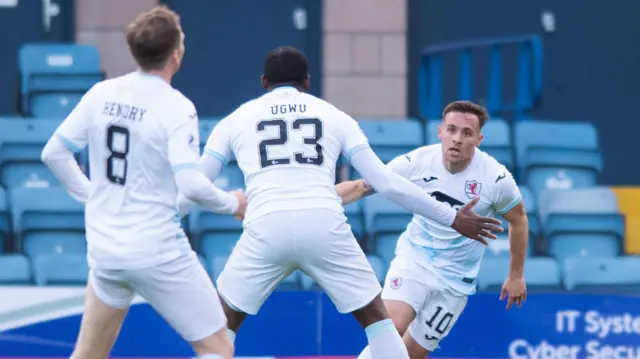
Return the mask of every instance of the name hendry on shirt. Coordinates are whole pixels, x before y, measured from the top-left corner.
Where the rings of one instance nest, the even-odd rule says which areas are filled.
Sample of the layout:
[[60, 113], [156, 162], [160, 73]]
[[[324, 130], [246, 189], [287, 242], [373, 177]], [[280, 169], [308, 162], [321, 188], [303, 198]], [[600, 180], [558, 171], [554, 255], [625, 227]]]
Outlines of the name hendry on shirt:
[[147, 109], [120, 103], [105, 101], [103, 108], [103, 114], [114, 118], [115, 119], [127, 120], [131, 121], [140, 122], [144, 119], [143, 118], [147, 111]]

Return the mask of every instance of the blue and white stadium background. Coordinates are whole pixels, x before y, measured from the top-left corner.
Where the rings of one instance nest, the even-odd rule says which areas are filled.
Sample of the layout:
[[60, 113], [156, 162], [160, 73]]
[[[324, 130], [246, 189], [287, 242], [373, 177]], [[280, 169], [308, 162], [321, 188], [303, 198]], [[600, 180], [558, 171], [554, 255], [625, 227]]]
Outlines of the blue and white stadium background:
[[[633, 163], [635, 137], [640, 126], [633, 118], [640, 77], [638, 37], [640, 3], [630, 0], [538, 1], [534, 2], [406, 0], [166, 0], [166, 4], [180, 13], [187, 36], [185, 62], [173, 84], [195, 102], [202, 122], [211, 124], [246, 100], [261, 93], [258, 81], [265, 53], [279, 45], [294, 45], [308, 54], [312, 76], [311, 92], [332, 102], [361, 121], [376, 151], [385, 155], [434, 141], [433, 135], [442, 106], [453, 99], [471, 99], [489, 107], [495, 124], [487, 128], [485, 149], [509, 164], [520, 185], [529, 191], [528, 209], [532, 223], [530, 264], [526, 273], [531, 291], [523, 308], [506, 311], [496, 291], [508, 267], [507, 241], [488, 249], [477, 295], [471, 298], [461, 319], [433, 356], [442, 358], [639, 359], [640, 351], [640, 167]], [[152, 8], [158, 0], [0, 0], [0, 239], [0, 358], [65, 358], [70, 355], [79, 325], [86, 272], [82, 262], [84, 247], [73, 241], [82, 236], [81, 211], [64, 220], [65, 199], [55, 199], [56, 183], [38, 165], [38, 153], [48, 134], [73, 106], [87, 82], [58, 83], [79, 76], [115, 77], [136, 68], [124, 42], [124, 28], [137, 12]], [[350, 316], [339, 315], [325, 294], [298, 281], [275, 293], [256, 317], [249, 318], [237, 338], [238, 357], [355, 357], [366, 344], [364, 333]], [[112, 355], [119, 358], [186, 358], [191, 354], [187, 345], [141, 300], [136, 299]], [[377, 245], [380, 236], [394, 236], [399, 229], [381, 233], [369, 201], [349, 210], [350, 222], [383, 276], [390, 252]], [[570, 201], [551, 204], [540, 198], [549, 187]], [[194, 248], [201, 249], [197, 221], [187, 223]], [[43, 43], [90, 45], [73, 47], [38, 48]], [[210, 256], [200, 253], [213, 276], [216, 270]], [[31, 79], [52, 74], [67, 74], [39, 82]], [[25, 45], [35, 46], [36, 51], [21, 57]], [[532, 147], [552, 155], [534, 157]], [[81, 55], [87, 48], [99, 55], [94, 57]]]

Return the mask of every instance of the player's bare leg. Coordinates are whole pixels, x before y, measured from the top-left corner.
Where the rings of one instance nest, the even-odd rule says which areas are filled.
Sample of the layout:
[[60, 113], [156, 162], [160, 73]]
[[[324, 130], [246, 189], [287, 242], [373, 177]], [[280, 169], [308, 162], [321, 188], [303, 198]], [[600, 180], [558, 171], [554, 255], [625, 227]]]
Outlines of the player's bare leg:
[[222, 305], [226, 318], [227, 318], [228, 336], [232, 343], [235, 341], [236, 334], [247, 315], [246, 313], [239, 311], [234, 310], [231, 306], [227, 304], [225, 300], [221, 298]]
[[402, 301], [396, 300], [384, 300], [385, 306], [396, 328], [402, 337], [405, 333], [409, 325], [415, 318], [416, 314], [413, 308], [408, 304]]
[[408, 358], [408, 353], [402, 339], [389, 315], [384, 303], [379, 294], [369, 304], [362, 308], [357, 310], [352, 313], [357, 320], [365, 330], [369, 344], [370, 359], [397, 359]]
[[423, 347], [418, 343], [416, 341], [413, 337], [409, 332], [405, 332], [403, 336], [403, 341], [408, 351], [410, 359], [423, 359], [427, 357], [431, 352]]
[[227, 335], [227, 328], [225, 327], [213, 334], [199, 341], [191, 342], [192, 347], [198, 358], [216, 358], [233, 359], [234, 349], [232, 342]]
[[117, 337], [128, 309], [118, 309], [110, 307], [101, 301], [95, 294], [90, 281], [86, 289], [86, 294], [84, 312], [82, 317], [81, 326], [77, 341], [72, 356], [73, 359], [107, 359]]

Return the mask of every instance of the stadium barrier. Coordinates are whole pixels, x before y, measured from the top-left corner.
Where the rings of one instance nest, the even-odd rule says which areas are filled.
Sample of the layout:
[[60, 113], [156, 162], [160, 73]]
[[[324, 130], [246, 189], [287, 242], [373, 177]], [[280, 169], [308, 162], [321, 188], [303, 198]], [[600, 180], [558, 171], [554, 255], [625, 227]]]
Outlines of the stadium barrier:
[[[450, 334], [433, 355], [438, 358], [452, 358], [575, 359], [582, 358], [605, 359], [640, 359], [640, 307], [636, 295], [560, 294], [531, 294], [524, 306], [519, 309], [505, 310], [505, 302], [499, 301], [497, 293], [482, 294], [471, 297], [464, 313]], [[237, 357], [262, 357], [355, 356], [366, 344], [366, 337], [352, 316], [338, 314], [325, 293], [306, 291], [275, 292], [256, 317], [249, 317], [237, 337]], [[38, 288], [0, 287], [0, 358], [65, 358], [70, 354], [79, 326], [83, 300], [83, 288]], [[192, 354], [188, 345], [141, 299], [137, 298], [127, 317], [123, 329], [112, 354], [113, 357], [159, 358], [188, 357]]]
[[[444, 83], [450, 84], [457, 79], [458, 81], [455, 99], [462, 100], [473, 100], [483, 102], [491, 114], [508, 111], [515, 114], [517, 118], [536, 108], [542, 100], [543, 82], [543, 49], [541, 36], [531, 35], [483, 38], [428, 46], [423, 49], [419, 63], [417, 96], [420, 115], [427, 119], [440, 117], [446, 95]], [[510, 60], [509, 50], [516, 48], [517, 54], [516, 65], [517, 73], [514, 88], [504, 89], [503, 82], [507, 75], [504, 70], [506, 61]], [[445, 58], [453, 64], [457, 64], [458, 69], [452, 73], [445, 73], [444, 62]], [[482, 55], [488, 56], [488, 67], [486, 71], [478, 71], [478, 65], [486, 62]], [[513, 101], [506, 100], [504, 95], [512, 92], [516, 95]], [[477, 93], [473, 93], [473, 89], [478, 90], [477, 84], [486, 85]], [[482, 78], [488, 73], [489, 79], [485, 82]]]

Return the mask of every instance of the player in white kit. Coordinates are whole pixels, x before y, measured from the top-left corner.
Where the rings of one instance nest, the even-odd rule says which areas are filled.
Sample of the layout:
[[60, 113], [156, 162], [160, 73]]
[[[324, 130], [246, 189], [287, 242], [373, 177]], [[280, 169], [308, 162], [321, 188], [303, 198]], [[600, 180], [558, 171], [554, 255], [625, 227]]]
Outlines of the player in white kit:
[[[443, 121], [439, 129], [440, 144], [422, 147], [392, 160], [388, 165], [389, 169], [417, 185], [441, 203], [457, 209], [474, 200], [480, 199], [474, 209], [482, 216], [493, 217], [500, 215], [509, 222], [509, 233], [511, 249], [511, 271], [502, 288], [501, 299], [509, 295], [507, 309], [516, 301], [519, 307], [526, 298], [526, 288], [523, 271], [528, 239], [528, 221], [519, 190], [513, 178], [506, 168], [489, 155], [477, 149], [483, 137], [481, 129], [489, 116], [484, 108], [471, 102], [459, 101], [449, 105], [443, 112]], [[439, 342], [448, 334], [466, 305], [468, 295], [475, 293], [477, 276], [486, 245], [470, 239], [432, 219], [416, 214], [398, 241], [395, 258], [392, 262], [385, 281], [382, 297], [394, 323], [402, 335], [411, 359], [422, 359], [438, 347]], [[374, 193], [365, 180], [342, 182], [335, 187], [345, 204]], [[367, 346], [359, 359], [376, 358]]]
[[[246, 201], [243, 192], [228, 193], [215, 188], [199, 169], [198, 119], [193, 103], [170, 85], [171, 79], [180, 66], [184, 52], [184, 38], [177, 15], [163, 6], [139, 15], [127, 30], [127, 42], [141, 70], [96, 84], [84, 97], [60, 126], [43, 150], [42, 159], [74, 198], [86, 204], [86, 230], [90, 271], [85, 306], [80, 332], [72, 359], [100, 359], [108, 357], [128, 308], [135, 295], [140, 294], [185, 340], [189, 341], [199, 358], [216, 359], [233, 357], [233, 345], [227, 336], [226, 319], [213, 283], [193, 251], [181, 227], [177, 209], [178, 191], [208, 210], [242, 217]], [[84, 176], [72, 155], [88, 145], [90, 158], [90, 181]]]
[[[324, 288], [340, 312], [353, 314], [365, 329], [374, 359], [407, 358], [407, 352], [380, 299], [381, 288], [371, 267], [346, 222], [341, 201], [334, 190], [336, 163], [341, 152], [374, 188], [411, 211], [431, 218], [445, 227], [453, 226], [473, 237], [483, 234], [494, 238], [488, 231], [502, 231], [497, 220], [477, 216], [468, 207], [458, 213], [449, 206], [434, 200], [408, 181], [388, 170], [368, 146], [368, 142], [355, 120], [323, 100], [305, 93], [310, 84], [306, 57], [296, 49], [284, 46], [270, 52], [265, 62], [262, 84], [268, 93], [243, 105], [219, 123], [213, 130], [207, 142], [201, 165], [211, 180], [215, 179], [221, 169], [234, 155], [245, 177], [248, 201], [243, 233], [217, 282], [233, 338], [247, 314], [255, 315], [269, 295], [283, 279], [297, 269], [304, 271]], [[190, 208], [185, 200], [181, 212]]]

